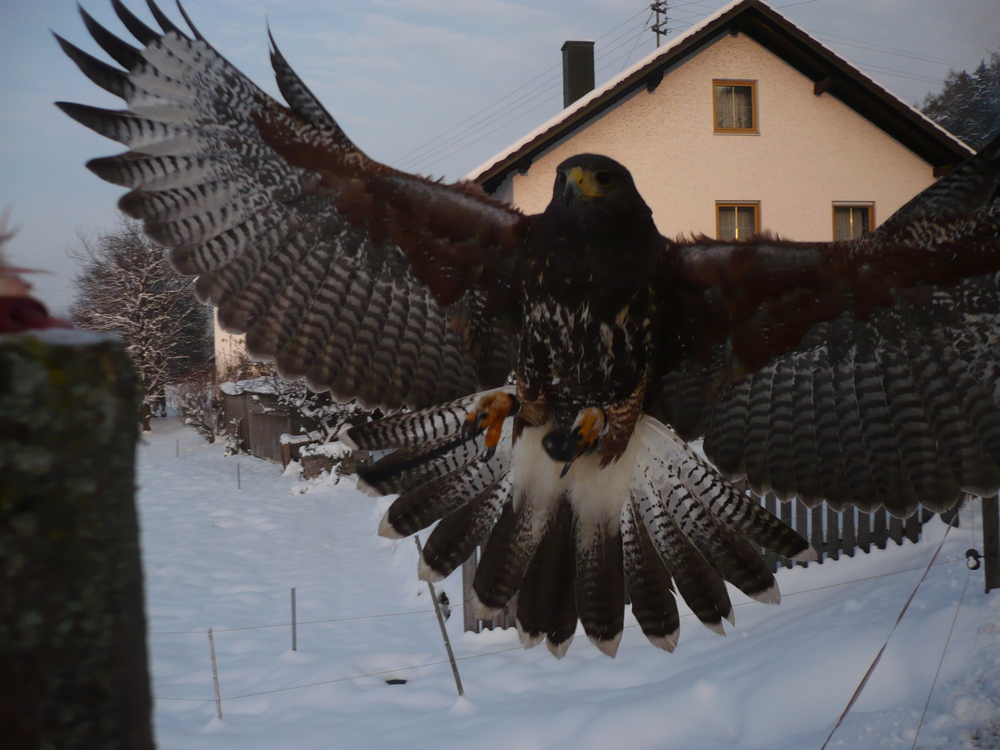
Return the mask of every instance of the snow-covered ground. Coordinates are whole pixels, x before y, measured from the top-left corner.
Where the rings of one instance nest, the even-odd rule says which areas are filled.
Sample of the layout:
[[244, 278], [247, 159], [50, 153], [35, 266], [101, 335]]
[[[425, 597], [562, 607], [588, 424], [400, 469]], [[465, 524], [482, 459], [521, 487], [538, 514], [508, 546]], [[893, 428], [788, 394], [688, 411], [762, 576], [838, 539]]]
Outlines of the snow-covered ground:
[[[448, 624], [466, 694], [459, 699], [426, 585], [416, 578], [416, 549], [410, 538], [393, 544], [374, 534], [386, 502], [359, 493], [348, 480], [335, 487], [301, 484], [274, 465], [244, 456], [223, 458], [223, 445], [208, 445], [176, 420], [158, 420], [139, 450], [139, 491], [157, 739], [162, 750], [275, 750], [373, 748], [631, 749], [636, 748], [819, 750], [893, 625], [946, 530], [937, 519], [925, 528], [925, 541], [777, 574], [784, 601], [779, 607], [758, 604], [733, 591], [737, 620], [724, 639], [704, 628], [689, 614], [683, 617], [680, 643], [672, 655], [651, 647], [629, 615], [617, 659], [606, 658], [580, 634], [564, 659], [557, 662], [544, 647], [523, 651], [513, 630], [463, 634], [459, 574], [441, 584], [456, 609]], [[983, 570], [968, 573], [964, 550], [980, 544], [978, 502], [950, 533], [861, 697], [830, 743], [830, 748], [910, 748], [939, 663], [942, 667], [916, 746], [931, 748], [1000, 748], [1000, 592], [983, 595]], [[206, 629], [213, 627], [224, 718], [217, 720]], [[297, 588], [298, 651], [291, 651], [290, 588]], [[941, 658], [953, 619], [955, 628], [942, 664]]]

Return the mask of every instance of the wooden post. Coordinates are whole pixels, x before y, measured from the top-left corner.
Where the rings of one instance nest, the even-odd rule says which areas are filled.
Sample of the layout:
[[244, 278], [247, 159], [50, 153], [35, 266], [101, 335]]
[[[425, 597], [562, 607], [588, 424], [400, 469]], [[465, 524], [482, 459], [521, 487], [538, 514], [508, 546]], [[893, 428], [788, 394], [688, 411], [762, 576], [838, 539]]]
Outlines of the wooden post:
[[871, 517], [869, 513], [858, 511], [857, 539], [857, 547], [866, 553], [870, 552], [871, 536]]
[[855, 521], [855, 508], [852, 506], [845, 509], [842, 515], [842, 549], [845, 555], [853, 558], [857, 544]]
[[823, 526], [823, 518], [826, 514], [826, 503], [824, 502], [813, 507], [810, 512], [811, 530], [810, 543], [815, 550], [818, 556], [818, 562], [823, 563], [825, 556], [825, 548]]
[[902, 545], [903, 535], [903, 524], [902, 520], [894, 516], [889, 516], [889, 537], [898, 545]]
[[880, 507], [873, 513], [872, 540], [879, 549], [885, 549], [887, 544], [887, 532], [886, 519], [887, 515], [884, 507]]
[[[792, 505], [788, 502], [780, 502], [780, 518], [785, 524], [791, 528], [793, 527], [792, 522]], [[794, 563], [790, 560], [783, 560], [782, 564], [786, 567], [789, 568], [793, 567]]]
[[213, 631], [210, 627], [207, 632], [210, 649], [210, 654], [214, 687], [217, 716], [221, 721], [222, 717], [222, 706], [220, 688], [214, 642]]
[[[443, 639], [451, 666], [458, 694], [460, 697], [464, 695], [464, 690], [461, 681], [457, 665], [445, 624], [445, 620], [432, 582], [428, 580], [427, 583], [429, 593], [436, 613]], [[419, 537], [415, 535], [414, 538], [418, 552], [418, 556], [422, 554], [422, 549]]]
[[152, 750], [151, 705], [147, 659], [143, 585], [136, 509], [134, 467], [139, 407], [138, 381], [120, 343], [113, 337], [78, 331], [62, 331], [33, 335], [0, 335], [0, 610], [0, 745], [6, 748], [31, 748]]
[[296, 590], [293, 586], [291, 589], [291, 618], [292, 640], [292, 650], [297, 652], [297, 632], [296, 609]]
[[985, 592], [1000, 588], [1000, 504], [997, 497], [982, 497], [983, 532]]
[[839, 558], [839, 551], [842, 545], [839, 526], [840, 514], [828, 506], [827, 507], [826, 551], [829, 559], [836, 560]]
[[[772, 515], [776, 515], [776, 499], [772, 493], [766, 493], [764, 497], [760, 498], [755, 495], [751, 496], [759, 502], [762, 502], [766, 510]], [[772, 573], [777, 572], [779, 565], [779, 557], [772, 551], [765, 549], [763, 552], [764, 561]]]
[[464, 630], [467, 632], [480, 632], [480, 624], [478, 619], [474, 615], [471, 601], [473, 589], [472, 587], [475, 573], [478, 554], [478, 548], [474, 548], [472, 554], [465, 562], [462, 567], [463, 591], [463, 602]]
[[[798, 534], [808, 541], [809, 533], [808, 527], [809, 519], [809, 510], [802, 501], [796, 498], [794, 501], [795, 505], [795, 513], [796, 517], [795, 524], [795, 529]], [[802, 562], [798, 564], [804, 567], [809, 563]]]

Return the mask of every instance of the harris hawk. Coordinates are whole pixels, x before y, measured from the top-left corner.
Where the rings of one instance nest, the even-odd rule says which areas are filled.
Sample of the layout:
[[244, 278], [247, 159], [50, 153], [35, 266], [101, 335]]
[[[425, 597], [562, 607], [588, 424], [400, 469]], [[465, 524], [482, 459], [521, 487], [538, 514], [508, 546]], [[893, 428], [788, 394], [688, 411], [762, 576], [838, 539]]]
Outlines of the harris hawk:
[[[481, 616], [500, 609], [517, 593], [517, 623], [525, 646], [545, 642], [558, 657], [570, 646], [578, 621], [601, 651], [614, 656], [621, 636], [626, 589], [640, 627], [653, 644], [672, 651], [679, 631], [676, 591], [705, 625], [719, 631], [733, 613], [724, 580], [760, 601], [778, 602], [777, 584], [753, 544], [793, 559], [810, 559], [815, 551], [734, 483], [743, 476], [755, 492], [869, 511], [883, 505], [895, 516], [951, 508], [967, 493], [995, 493], [1000, 485], [1000, 279], [1000, 139], [924, 191], [868, 236], [848, 242], [670, 240], [661, 236], [626, 167], [602, 155], [578, 154], [558, 166], [551, 201], [543, 213], [530, 216], [490, 198], [474, 183], [443, 184], [381, 165], [359, 150], [271, 44], [271, 60], [285, 105], [264, 93], [206, 42], [179, 6], [190, 31], [180, 29], [150, 0], [158, 31], [112, 0], [115, 11], [139, 46], [114, 36], [81, 9], [85, 26], [116, 67], [56, 36], [61, 47], [91, 81], [126, 101], [122, 112], [59, 102], [69, 116], [129, 149], [87, 164], [101, 178], [129, 189], [118, 205], [165, 247], [178, 272], [195, 276], [198, 295], [216, 306], [224, 329], [244, 334], [252, 357], [273, 361], [283, 376], [397, 414], [350, 430], [343, 439], [362, 449], [392, 451], [364, 471], [359, 484], [378, 494], [398, 493], [378, 532], [395, 539], [432, 526], [419, 563], [419, 577], [433, 581], [448, 575], [482, 545], [474, 586]], [[704, 455], [688, 445], [703, 437]]]

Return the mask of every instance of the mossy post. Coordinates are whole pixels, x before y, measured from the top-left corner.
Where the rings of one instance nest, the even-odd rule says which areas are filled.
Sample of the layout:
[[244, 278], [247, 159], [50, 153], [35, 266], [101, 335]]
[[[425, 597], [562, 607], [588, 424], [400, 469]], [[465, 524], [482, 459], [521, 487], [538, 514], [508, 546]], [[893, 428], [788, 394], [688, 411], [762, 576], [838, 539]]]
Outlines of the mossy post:
[[0, 335], [0, 747], [11, 750], [153, 749], [142, 570], [139, 552], [134, 473], [139, 384], [120, 343], [111, 337], [74, 330], [34, 334]]

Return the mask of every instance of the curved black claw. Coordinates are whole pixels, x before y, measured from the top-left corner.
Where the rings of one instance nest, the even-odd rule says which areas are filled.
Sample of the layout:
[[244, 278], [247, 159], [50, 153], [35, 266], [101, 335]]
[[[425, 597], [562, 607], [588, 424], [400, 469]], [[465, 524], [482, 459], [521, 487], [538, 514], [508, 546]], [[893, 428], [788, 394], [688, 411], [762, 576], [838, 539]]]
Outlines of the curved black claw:
[[483, 423], [488, 416], [488, 412], [481, 410], [475, 415], [474, 419], [468, 419], [462, 424], [461, 435], [463, 440], [468, 440], [479, 434], [483, 428]]
[[547, 454], [556, 462], [571, 462], [576, 457], [576, 453], [581, 441], [580, 430], [561, 427], [553, 429], [542, 438], [542, 445]]

